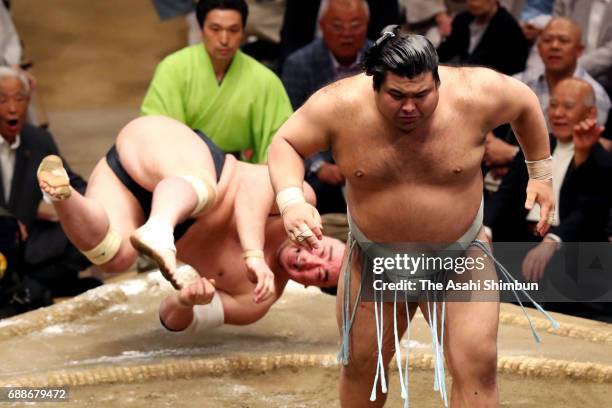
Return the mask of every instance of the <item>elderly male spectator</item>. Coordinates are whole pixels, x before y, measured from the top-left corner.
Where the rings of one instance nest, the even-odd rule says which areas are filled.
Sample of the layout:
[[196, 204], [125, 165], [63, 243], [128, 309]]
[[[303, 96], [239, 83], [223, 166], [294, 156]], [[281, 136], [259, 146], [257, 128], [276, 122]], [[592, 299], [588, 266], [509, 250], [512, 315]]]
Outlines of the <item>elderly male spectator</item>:
[[[361, 72], [360, 63], [365, 52], [372, 44], [366, 38], [369, 17], [369, 9], [366, 0], [324, 0], [319, 23], [323, 35], [322, 39], [317, 38], [313, 42], [291, 54], [285, 63], [282, 75], [282, 80], [289, 95], [294, 109], [298, 109], [315, 91], [336, 80]], [[342, 191], [344, 180], [329, 151], [318, 154], [306, 161], [307, 172], [306, 179], [314, 189], [317, 196], [317, 207], [321, 213], [334, 213], [347, 211]]]
[[[542, 242], [554, 243], [564, 241], [607, 241], [606, 226], [612, 191], [606, 187], [612, 175], [612, 156], [597, 142], [604, 128], [596, 124], [595, 98], [592, 86], [582, 79], [568, 78], [558, 83], [552, 92], [548, 113], [550, 124], [553, 167], [553, 179], [559, 181], [552, 185], [557, 204], [554, 224]], [[491, 196], [486, 205], [484, 222], [495, 241], [537, 242], [533, 227], [539, 220], [539, 206], [535, 205], [531, 211], [524, 209], [525, 197], [524, 189], [528, 178], [523, 156], [520, 152], [515, 158], [497, 193]], [[547, 264], [554, 251], [555, 245], [539, 245], [528, 254], [524, 266], [523, 274], [527, 280], [537, 280], [543, 273], [543, 265]]]
[[192, 128], [203, 131], [224, 151], [230, 153], [243, 152], [243, 157], [253, 162], [265, 162], [267, 158], [267, 149], [275, 132], [292, 113], [290, 102], [280, 80], [272, 71], [239, 50], [248, 14], [248, 6], [244, 0], [200, 0], [196, 9], [198, 21], [202, 29], [202, 44], [187, 47], [166, 57], [158, 66], [142, 105], [141, 110], [143, 115], [164, 115], [180, 121]]
[[[308, 44], [315, 38], [315, 34], [317, 27], [317, 16], [320, 16], [326, 0], [287, 0], [283, 23], [281, 30], [281, 42], [280, 46], [281, 60], [281, 66], [289, 55], [298, 49]], [[371, 39], [375, 39], [379, 37], [381, 30], [388, 25], [392, 24], [396, 24], [400, 22], [399, 6], [398, 0], [367, 0], [370, 12], [370, 18], [367, 33], [367, 37]]]
[[585, 68], [587, 72], [605, 87], [610, 95], [612, 92], [612, 0], [556, 0], [553, 10], [553, 16], [565, 16], [576, 22], [582, 29], [582, 37], [585, 50], [580, 60], [581, 65]]
[[360, 63], [364, 52], [371, 46], [371, 42], [366, 39], [367, 28], [369, 19], [369, 9], [365, 0], [329, 0], [324, 2], [324, 6], [319, 23], [324, 38], [318, 38], [290, 55], [286, 61], [282, 76], [282, 81], [286, 89], [294, 109], [298, 109], [313, 92], [336, 80], [361, 72]]
[[[579, 64], [579, 58], [583, 50], [581, 43], [581, 29], [575, 22], [563, 17], [554, 17], [545, 27], [538, 40], [538, 51], [544, 64], [542, 69], [524, 71], [514, 76], [530, 87], [538, 97], [543, 112], [548, 112], [549, 98], [549, 89], [553, 88], [561, 81], [566, 78], [575, 77], [583, 79], [592, 86], [595, 98], [595, 106], [597, 110], [597, 121], [599, 125], [605, 125], [611, 105], [611, 101], [603, 87], [588, 74]], [[514, 145], [488, 134], [486, 161], [487, 165], [502, 166], [510, 163], [519, 149]]]
[[[65, 296], [74, 295], [102, 283], [95, 278], [78, 279], [78, 273], [90, 264], [68, 241], [59, 224], [52, 208], [43, 203], [36, 176], [38, 166], [42, 158], [50, 154], [60, 155], [58, 149], [50, 133], [44, 130], [24, 123], [29, 102], [30, 86], [26, 77], [18, 70], [8, 67], [0, 67], [0, 168], [1, 172], [0, 185], [0, 206], [8, 209], [19, 221], [25, 241], [25, 268], [26, 274], [51, 290], [52, 296]], [[86, 183], [83, 179], [68, 169], [71, 181], [76, 188], [85, 191]]]
[[439, 58], [441, 62], [458, 62], [464, 64], [479, 65], [489, 67], [508, 75], [516, 74], [524, 69], [528, 53], [528, 44], [519, 25], [509, 12], [495, 0], [467, 0], [467, 10], [458, 14], [453, 20], [451, 34], [441, 44], [438, 49]]

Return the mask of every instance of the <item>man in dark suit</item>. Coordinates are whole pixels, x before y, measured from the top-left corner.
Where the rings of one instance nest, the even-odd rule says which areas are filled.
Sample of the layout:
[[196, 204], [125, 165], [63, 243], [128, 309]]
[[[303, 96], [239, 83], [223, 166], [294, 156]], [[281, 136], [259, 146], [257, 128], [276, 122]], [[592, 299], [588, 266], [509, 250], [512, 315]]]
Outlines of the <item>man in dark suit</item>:
[[[279, 64], [282, 69], [285, 59], [295, 51], [314, 40], [317, 22], [317, 16], [321, 14], [319, 9], [327, 7], [328, 0], [287, 0], [281, 31], [280, 60]], [[374, 39], [378, 38], [382, 29], [388, 25], [400, 23], [399, 5], [397, 0], [367, 0], [370, 12], [370, 16], [367, 34], [367, 38]]]
[[[561, 242], [592, 242], [607, 241], [606, 227], [612, 192], [608, 187], [612, 171], [612, 157], [598, 141], [603, 129], [597, 125], [593, 88], [585, 81], [575, 78], [569, 78], [561, 81], [552, 91], [548, 113], [552, 132], [553, 170], [554, 187], [558, 211], [550, 231], [538, 245], [528, 253], [523, 263], [523, 276], [528, 280], [538, 281], [543, 275], [547, 265]], [[486, 205], [484, 223], [490, 230], [494, 241], [538, 242], [538, 238], [532, 233], [534, 223], [539, 222], [538, 208], [526, 209], [523, 205], [526, 199], [524, 191], [528, 178], [523, 154], [519, 153], [515, 158], [497, 193], [493, 194]]]
[[[361, 72], [360, 64], [363, 56], [372, 43], [366, 39], [369, 16], [366, 0], [329, 0], [324, 5], [319, 23], [324, 38], [315, 40], [291, 54], [285, 63], [282, 75], [282, 80], [295, 111], [315, 92], [329, 83]], [[306, 161], [307, 172], [306, 180], [313, 188], [317, 196], [317, 207], [320, 213], [345, 213], [346, 207], [342, 191], [345, 179], [334, 162], [330, 150], [316, 155]]]
[[467, 11], [461, 12], [453, 19], [451, 35], [439, 46], [438, 51], [440, 62], [458, 62], [464, 64], [486, 66], [508, 75], [514, 74], [524, 70], [528, 54], [528, 43], [519, 25], [511, 14], [495, 0], [467, 0]]
[[[53, 296], [67, 296], [74, 295], [100, 284], [99, 280], [91, 278], [82, 280], [78, 280], [78, 272], [89, 266], [89, 262], [69, 243], [56, 218], [51, 206], [43, 203], [36, 175], [38, 167], [43, 157], [52, 154], [60, 155], [58, 149], [50, 133], [25, 123], [29, 100], [30, 87], [27, 79], [15, 69], [7, 67], [0, 67], [0, 206], [7, 208], [19, 221], [25, 243], [25, 273], [50, 289]], [[81, 191], [85, 191], [86, 183], [80, 176], [68, 170], [72, 186]]]

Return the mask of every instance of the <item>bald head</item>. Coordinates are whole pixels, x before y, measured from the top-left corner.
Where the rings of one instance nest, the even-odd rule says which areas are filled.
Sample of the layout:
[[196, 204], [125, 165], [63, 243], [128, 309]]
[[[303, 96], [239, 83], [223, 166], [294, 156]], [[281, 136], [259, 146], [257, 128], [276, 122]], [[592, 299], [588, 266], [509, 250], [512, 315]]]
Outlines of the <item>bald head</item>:
[[551, 92], [548, 114], [552, 132], [555, 137], [562, 141], [571, 141], [572, 137], [572, 130], [575, 125], [588, 118], [596, 118], [595, 97], [593, 88], [589, 83], [581, 79], [572, 77], [563, 80], [558, 83]]
[[556, 94], [561, 93], [570, 94], [574, 96], [577, 103], [589, 108], [595, 106], [595, 94], [592, 85], [582, 79], [575, 77], [570, 77], [559, 82], [553, 90], [552, 94], [553, 98]]
[[369, 18], [369, 9], [365, 0], [324, 0], [321, 7], [320, 25], [325, 43], [336, 59], [340, 64], [345, 65], [353, 63], [356, 59], [359, 52], [365, 43]]
[[547, 72], [559, 76], [572, 76], [577, 64], [578, 59], [582, 53], [583, 49], [581, 38], [582, 34], [580, 26], [570, 19], [563, 17], [553, 17], [544, 28], [538, 40], [538, 50], [544, 64]]
[[542, 31], [542, 34], [546, 33], [555, 32], [562, 32], [566, 33], [573, 38], [579, 43], [581, 43], [582, 31], [580, 26], [574, 21], [566, 17], [559, 16], [551, 18]]

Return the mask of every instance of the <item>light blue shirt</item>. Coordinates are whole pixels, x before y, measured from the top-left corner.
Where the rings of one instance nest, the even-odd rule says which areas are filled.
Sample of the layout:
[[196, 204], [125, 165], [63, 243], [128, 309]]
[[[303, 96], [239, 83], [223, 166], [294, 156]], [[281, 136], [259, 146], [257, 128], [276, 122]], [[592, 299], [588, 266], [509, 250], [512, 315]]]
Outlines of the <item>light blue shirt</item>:
[[[537, 96], [545, 116], [547, 117], [547, 109], [549, 105], [549, 91], [543, 68], [538, 70], [524, 71], [515, 75], [514, 76], [532, 89]], [[595, 95], [595, 100], [597, 111], [597, 118], [598, 124], [603, 126], [606, 122], [610, 108], [612, 104], [604, 88], [591, 76], [581, 67], [577, 66], [573, 76], [589, 82], [593, 88]]]

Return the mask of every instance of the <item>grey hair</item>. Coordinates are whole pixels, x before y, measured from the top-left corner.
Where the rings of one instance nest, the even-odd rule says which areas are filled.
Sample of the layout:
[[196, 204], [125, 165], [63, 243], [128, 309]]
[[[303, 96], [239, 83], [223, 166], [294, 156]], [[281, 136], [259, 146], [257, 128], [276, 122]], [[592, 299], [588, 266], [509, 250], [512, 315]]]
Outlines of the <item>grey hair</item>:
[[[317, 21], [320, 22], [323, 17], [326, 13], [330, 6], [331, 0], [322, 0], [320, 5], [318, 17]], [[365, 10], [368, 20], [370, 17], [370, 9], [368, 4], [366, 0], [361, 0], [361, 2]]]
[[28, 80], [26, 76], [16, 69], [11, 67], [5, 66], [0, 66], [0, 81], [8, 78], [12, 78], [17, 79], [21, 82], [26, 93], [29, 94], [30, 92], [30, 85]]

